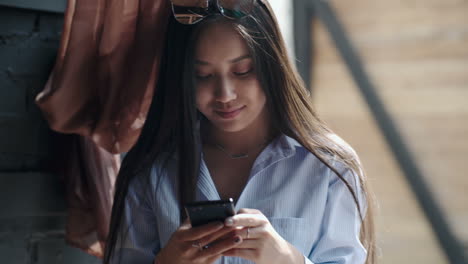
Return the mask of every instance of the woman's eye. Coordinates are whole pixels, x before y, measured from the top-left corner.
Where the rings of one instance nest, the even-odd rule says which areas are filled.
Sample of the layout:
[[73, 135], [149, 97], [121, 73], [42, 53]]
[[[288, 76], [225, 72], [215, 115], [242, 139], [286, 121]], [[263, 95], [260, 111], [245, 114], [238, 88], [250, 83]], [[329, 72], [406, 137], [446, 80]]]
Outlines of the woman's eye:
[[206, 75], [201, 74], [197, 74], [196, 77], [196, 78], [200, 80], [204, 80], [208, 79], [213, 75], [211, 74], [204, 74]]
[[235, 75], [240, 76], [244, 76], [249, 74], [252, 70], [253, 69], [248, 69], [250, 70], [238, 72], [234, 72]]

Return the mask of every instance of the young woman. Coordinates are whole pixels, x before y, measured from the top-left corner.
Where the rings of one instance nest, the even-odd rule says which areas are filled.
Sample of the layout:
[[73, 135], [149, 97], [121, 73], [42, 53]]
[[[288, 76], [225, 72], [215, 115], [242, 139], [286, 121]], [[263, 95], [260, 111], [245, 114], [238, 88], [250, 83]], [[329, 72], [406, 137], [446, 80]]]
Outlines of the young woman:
[[[314, 112], [308, 92], [289, 59], [274, 15], [266, 0], [251, 0], [205, 1], [206, 6], [189, 9], [201, 1], [184, 0], [173, 6], [174, 15], [170, 20], [167, 33], [167, 45], [161, 68], [157, 89], [146, 123], [138, 142], [125, 158], [117, 180], [110, 231], [104, 263], [157, 263], [161, 264], [204, 263], [252, 263], [263, 264], [286, 263], [373, 263], [373, 237], [371, 205], [359, 160], [352, 148], [326, 127]], [[232, 197], [236, 202], [237, 215], [226, 219], [224, 223], [216, 222], [193, 228], [186, 218], [182, 205], [194, 201], [226, 199]]]

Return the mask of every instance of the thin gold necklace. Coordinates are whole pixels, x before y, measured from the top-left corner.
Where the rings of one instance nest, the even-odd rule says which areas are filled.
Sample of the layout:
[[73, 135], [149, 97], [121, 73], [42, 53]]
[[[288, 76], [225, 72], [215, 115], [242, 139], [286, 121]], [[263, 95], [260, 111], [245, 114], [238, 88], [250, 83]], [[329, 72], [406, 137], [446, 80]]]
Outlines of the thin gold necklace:
[[249, 153], [259, 148], [267, 145], [267, 143], [271, 140], [268, 140], [259, 145], [255, 148], [245, 153], [236, 154], [232, 154], [227, 151], [222, 145], [215, 143], [215, 145], [218, 149], [224, 153], [231, 159], [242, 159], [247, 158], [249, 157]]

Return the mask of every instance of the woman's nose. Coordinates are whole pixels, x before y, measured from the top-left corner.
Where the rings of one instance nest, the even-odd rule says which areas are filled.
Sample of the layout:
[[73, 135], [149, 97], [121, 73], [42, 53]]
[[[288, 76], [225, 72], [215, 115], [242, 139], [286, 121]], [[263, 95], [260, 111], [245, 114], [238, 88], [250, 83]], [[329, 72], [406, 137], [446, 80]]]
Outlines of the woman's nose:
[[215, 97], [217, 101], [224, 103], [226, 103], [236, 99], [237, 98], [237, 94], [235, 89], [235, 85], [230, 81], [231, 80], [219, 78], [221, 79], [218, 81], [215, 93]]

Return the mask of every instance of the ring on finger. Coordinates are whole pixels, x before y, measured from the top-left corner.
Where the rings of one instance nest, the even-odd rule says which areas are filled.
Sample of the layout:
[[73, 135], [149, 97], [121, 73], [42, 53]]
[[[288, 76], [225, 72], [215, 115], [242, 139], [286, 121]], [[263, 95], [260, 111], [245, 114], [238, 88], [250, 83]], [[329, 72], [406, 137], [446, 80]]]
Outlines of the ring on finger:
[[198, 248], [200, 252], [201, 251], [203, 250], [203, 246], [202, 248], [200, 241], [197, 241], [192, 243], [192, 247]]

